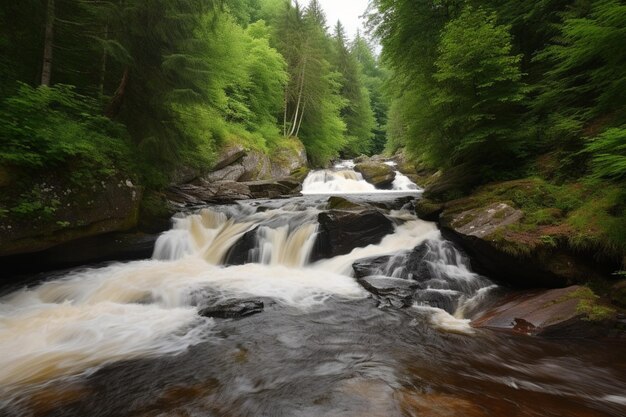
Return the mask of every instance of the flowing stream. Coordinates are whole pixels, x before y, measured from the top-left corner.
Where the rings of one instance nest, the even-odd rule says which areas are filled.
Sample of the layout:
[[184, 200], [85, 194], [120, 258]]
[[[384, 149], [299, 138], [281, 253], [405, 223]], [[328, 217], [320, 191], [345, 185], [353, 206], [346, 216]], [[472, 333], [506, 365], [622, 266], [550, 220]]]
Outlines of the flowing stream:
[[[626, 357], [623, 344], [606, 341], [555, 341], [508, 335], [470, 327], [470, 318], [494, 300], [503, 289], [471, 271], [470, 259], [442, 237], [434, 224], [418, 220], [400, 197], [420, 195], [419, 188], [399, 172], [391, 190], [377, 190], [352, 170], [353, 164], [346, 160], [331, 170], [312, 172], [304, 182], [303, 197], [280, 200], [247, 201], [234, 205], [208, 207], [174, 217], [172, 229], [160, 235], [151, 260], [91, 266], [49, 275], [41, 282], [4, 295], [0, 300], [0, 412], [4, 416], [399, 416], [626, 416]], [[349, 193], [354, 202], [378, 209], [394, 223], [394, 230], [379, 242], [327, 259], [311, 262], [319, 231], [318, 215], [328, 210], [328, 195]], [[200, 309], [240, 300], [262, 300], [264, 311], [241, 319], [206, 318], [197, 314]], [[409, 294], [372, 294], [354, 276], [353, 264], [385, 255], [372, 265], [367, 280], [396, 283], [409, 289]], [[412, 248], [420, 248], [420, 262], [414, 265]], [[244, 252], [238, 250], [245, 241], [250, 247]]]

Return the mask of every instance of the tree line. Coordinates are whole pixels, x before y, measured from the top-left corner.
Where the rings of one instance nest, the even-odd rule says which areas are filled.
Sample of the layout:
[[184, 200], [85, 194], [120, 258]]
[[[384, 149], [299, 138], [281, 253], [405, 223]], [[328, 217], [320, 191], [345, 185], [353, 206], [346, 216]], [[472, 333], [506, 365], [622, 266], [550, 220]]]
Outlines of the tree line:
[[79, 183], [120, 172], [133, 173], [146, 185], [157, 188], [169, 183], [172, 172], [182, 166], [210, 168], [220, 147], [235, 142], [269, 153], [277, 147], [288, 146], [286, 139], [297, 137], [303, 142], [313, 165], [321, 166], [340, 155], [349, 156], [380, 151], [384, 145], [386, 101], [381, 88], [383, 75], [369, 43], [361, 36], [349, 41], [340, 22], [330, 28], [318, 0], [313, 0], [305, 7], [287, 0], [26, 0], [18, 2], [3, 2], [0, 8], [0, 166], [19, 173], [24, 182], [51, 170], [72, 170], [71, 180]]
[[388, 90], [390, 98], [387, 151], [393, 152], [403, 147], [421, 163], [443, 170], [464, 167], [467, 181], [473, 183], [532, 175], [537, 172], [537, 162], [542, 156], [552, 161], [555, 167], [550, 174], [558, 181], [580, 178], [597, 179], [622, 184], [626, 177], [626, 50], [623, 45], [626, 38], [626, 4], [619, 0], [474, 1], [470, 0], [373, 0], [369, 15], [369, 28], [383, 44], [383, 62], [392, 72]]

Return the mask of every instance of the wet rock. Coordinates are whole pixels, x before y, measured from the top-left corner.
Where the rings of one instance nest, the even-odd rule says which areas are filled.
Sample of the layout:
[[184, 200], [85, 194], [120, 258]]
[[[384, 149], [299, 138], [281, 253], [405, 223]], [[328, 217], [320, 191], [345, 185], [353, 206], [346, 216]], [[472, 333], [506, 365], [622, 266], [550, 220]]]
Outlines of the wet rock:
[[375, 275], [381, 275], [424, 282], [428, 281], [434, 278], [426, 259], [429, 250], [427, 241], [417, 246], [411, 251], [393, 255], [365, 258], [359, 260], [352, 264], [355, 275], [357, 278]]
[[246, 154], [244, 147], [240, 145], [231, 145], [222, 149], [219, 154], [216, 162], [213, 168], [213, 171], [218, 171], [230, 165], [244, 157]]
[[610, 332], [613, 317], [615, 312], [603, 306], [597, 302], [597, 298], [588, 288], [579, 286], [573, 286], [565, 288], [516, 294], [504, 299], [500, 305], [486, 311], [472, 322], [472, 326], [510, 331], [523, 334], [550, 337], [591, 337], [605, 335]]
[[383, 163], [377, 162], [364, 162], [356, 165], [354, 169], [361, 174], [366, 181], [378, 188], [389, 188], [393, 182], [396, 175], [394, 170], [389, 166]]
[[258, 227], [257, 227], [245, 233], [230, 249], [226, 257], [225, 265], [229, 266], [234, 265], [241, 265], [255, 261], [257, 256], [256, 250], [257, 242], [257, 235]]
[[437, 221], [444, 208], [444, 205], [425, 198], [421, 198], [415, 202], [415, 211], [417, 216], [421, 219], [427, 221]]
[[328, 199], [328, 208], [332, 210], [362, 210], [366, 208], [362, 205], [347, 199], [343, 197], [337, 196], [333, 196]]
[[45, 207], [55, 208], [47, 218], [33, 216], [26, 221], [15, 216], [7, 215], [0, 219], [0, 256], [39, 252], [64, 243], [88, 237], [130, 230], [137, 225], [143, 189], [133, 184], [129, 179], [115, 178], [85, 187], [68, 186], [62, 179], [48, 178], [32, 188], [39, 196], [39, 202]]
[[417, 304], [442, 309], [450, 314], [454, 314], [458, 307], [459, 295], [458, 293], [449, 292], [432, 289], [418, 290], [414, 296], [414, 300]]
[[238, 200], [243, 200], [252, 198], [252, 194], [249, 188], [246, 184], [233, 181], [220, 181], [212, 183], [201, 181], [195, 184], [185, 184], [169, 188], [167, 194], [168, 199], [182, 206], [191, 206], [206, 203], [221, 203], [225, 204], [234, 202]]
[[360, 285], [378, 298], [389, 302], [392, 306], [399, 307], [407, 307], [413, 304], [413, 297], [415, 290], [419, 288], [419, 284], [414, 281], [404, 279], [381, 276], [368, 276], [356, 279]]
[[[134, 233], [130, 234], [122, 233], [113, 233], [103, 235], [88, 237], [65, 243], [40, 252], [4, 257], [0, 257], [0, 262], [3, 266], [4, 278], [10, 281], [10, 275], [50, 271], [109, 261], [125, 261], [145, 259], [151, 258], [156, 240], [159, 235], [153, 234]], [[0, 279], [1, 284], [4, 279]]]
[[219, 304], [201, 309], [198, 314], [201, 316], [206, 317], [229, 319], [241, 318], [260, 313], [264, 310], [264, 302], [257, 300], [239, 300], [235, 301]]
[[508, 242], [502, 238], [508, 226], [517, 224], [523, 216], [522, 211], [514, 208], [503, 202], [466, 210], [458, 210], [454, 205], [463, 205], [464, 199], [449, 203], [440, 217], [440, 226], [443, 235], [463, 248], [472, 257], [472, 265], [477, 272], [489, 276], [511, 286], [522, 288], [552, 288], [565, 287], [568, 283], [578, 281], [575, 277], [588, 270], [575, 259], [566, 253], [556, 251], [553, 247], [548, 245], [532, 248], [525, 242]]
[[332, 210], [318, 215], [319, 230], [312, 256], [313, 261], [349, 253], [355, 248], [379, 243], [385, 235], [392, 233], [394, 229], [391, 220], [378, 211], [373, 209], [357, 212]]
[[296, 183], [272, 181], [252, 181], [243, 183], [248, 187], [253, 198], [275, 198], [284, 195], [291, 194], [294, 189], [300, 185]]
[[385, 256], [372, 257], [360, 259], [353, 263], [352, 267], [354, 272], [354, 275], [357, 279], [360, 278], [376, 275], [388, 275], [388, 267], [393, 256], [389, 255]]

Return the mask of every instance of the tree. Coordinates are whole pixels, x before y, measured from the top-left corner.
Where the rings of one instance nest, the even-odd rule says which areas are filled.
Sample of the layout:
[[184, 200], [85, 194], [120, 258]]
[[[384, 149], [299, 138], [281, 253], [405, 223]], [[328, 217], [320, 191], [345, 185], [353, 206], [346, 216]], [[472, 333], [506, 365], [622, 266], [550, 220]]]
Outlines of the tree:
[[355, 156], [370, 152], [372, 144], [373, 131], [375, 122], [370, 103], [369, 92], [363, 84], [363, 76], [358, 63], [352, 51], [348, 48], [346, 35], [342, 24], [338, 21], [335, 27], [334, 39], [335, 45], [335, 55], [334, 64], [341, 77], [341, 88], [340, 92], [345, 104], [341, 112], [341, 116], [346, 125], [347, 146], [343, 149], [345, 156]]
[[425, 151], [429, 159], [439, 166], [464, 163], [485, 166], [492, 165], [522, 154], [523, 141], [516, 129], [517, 121], [525, 91], [519, 66], [521, 56], [511, 54], [511, 38], [507, 27], [496, 23], [496, 15], [485, 10], [468, 7], [458, 17], [447, 24], [442, 32], [432, 85], [425, 82], [420, 105], [424, 110], [418, 110], [415, 126], [410, 131], [410, 136], [418, 139], [409, 146], [415, 151]]

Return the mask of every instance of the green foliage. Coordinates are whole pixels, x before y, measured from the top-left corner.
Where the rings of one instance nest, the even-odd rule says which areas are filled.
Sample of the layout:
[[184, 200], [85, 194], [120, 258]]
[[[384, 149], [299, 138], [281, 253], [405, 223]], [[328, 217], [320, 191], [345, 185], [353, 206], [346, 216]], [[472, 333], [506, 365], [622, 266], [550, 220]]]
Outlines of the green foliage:
[[626, 179], [626, 124], [618, 128], [611, 128], [594, 138], [591, 138], [586, 146], [585, 150], [591, 157], [591, 166], [594, 178], [603, 178]]
[[4, 100], [0, 105], [0, 164], [14, 167], [30, 173], [61, 168], [73, 170], [72, 178], [83, 180], [93, 180], [113, 175], [120, 171], [132, 171], [131, 149], [124, 139], [125, 135], [123, 127], [100, 115], [97, 102], [84, 96], [77, 94], [71, 86], [57, 85], [51, 88], [45, 87], [33, 88], [21, 83], [16, 94]]
[[354, 53], [348, 47], [344, 29], [339, 21], [335, 29], [335, 66], [341, 75], [341, 95], [345, 103], [341, 113], [342, 118], [346, 125], [346, 147], [342, 150], [345, 156], [353, 157], [370, 153], [372, 146], [373, 132], [375, 121], [371, 106], [369, 92], [363, 84], [363, 74]]

